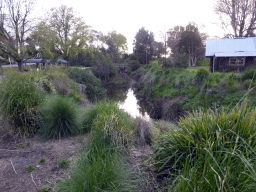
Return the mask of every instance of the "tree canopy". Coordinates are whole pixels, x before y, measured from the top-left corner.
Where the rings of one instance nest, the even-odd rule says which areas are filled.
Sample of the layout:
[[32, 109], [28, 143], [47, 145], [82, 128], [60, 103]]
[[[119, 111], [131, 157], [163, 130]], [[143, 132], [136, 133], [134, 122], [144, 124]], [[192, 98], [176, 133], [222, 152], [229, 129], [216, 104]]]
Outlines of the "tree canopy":
[[168, 31], [168, 47], [170, 47], [172, 51], [172, 54], [178, 57], [177, 55], [180, 54], [186, 54], [189, 67], [190, 66], [195, 66], [198, 59], [200, 59], [204, 57], [205, 46], [204, 44], [207, 36], [203, 33], [200, 33], [198, 27], [193, 23], [189, 23], [186, 27], [180, 26], [176, 26]]
[[154, 53], [153, 43], [154, 41], [154, 34], [151, 32], [144, 29], [146, 28], [142, 27], [137, 33], [134, 40], [134, 50], [133, 50], [135, 55], [138, 59], [141, 64], [148, 64], [152, 57]]
[[89, 41], [91, 37], [90, 28], [88, 25], [86, 25], [82, 18], [76, 17], [72, 7], [68, 7], [64, 5], [56, 8], [52, 8], [49, 15], [45, 21], [40, 22], [36, 29], [31, 36], [35, 41], [37, 46], [38, 46], [43, 58], [52, 58], [61, 57], [66, 60], [68, 60], [73, 57], [82, 52], [89, 45]]
[[116, 63], [120, 57], [120, 54], [125, 53], [123, 52], [127, 50], [127, 40], [125, 36], [121, 34], [116, 32], [117, 31], [112, 31], [107, 34], [107, 35], [102, 37], [101, 40], [107, 45], [107, 49], [106, 51], [110, 56], [111, 57], [113, 62]]

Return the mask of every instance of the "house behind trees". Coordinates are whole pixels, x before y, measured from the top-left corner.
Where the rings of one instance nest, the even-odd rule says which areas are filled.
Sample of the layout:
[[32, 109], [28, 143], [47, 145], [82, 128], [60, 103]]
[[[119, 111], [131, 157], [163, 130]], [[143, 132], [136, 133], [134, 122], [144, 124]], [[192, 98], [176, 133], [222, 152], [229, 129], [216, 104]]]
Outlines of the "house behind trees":
[[241, 71], [245, 69], [245, 68], [256, 64], [256, 37], [251, 37], [245, 38], [241, 37], [243, 38], [225, 39], [217, 39], [207, 40], [205, 57], [210, 58], [210, 71], [212, 72], [221, 71], [219, 72], [232, 71]]

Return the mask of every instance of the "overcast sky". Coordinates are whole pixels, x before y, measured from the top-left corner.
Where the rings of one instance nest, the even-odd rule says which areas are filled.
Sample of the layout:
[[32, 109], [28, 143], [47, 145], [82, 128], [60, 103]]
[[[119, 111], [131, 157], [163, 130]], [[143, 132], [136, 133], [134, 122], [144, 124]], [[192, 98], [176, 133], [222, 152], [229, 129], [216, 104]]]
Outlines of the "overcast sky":
[[78, 16], [83, 17], [87, 25], [89, 25], [94, 29], [102, 32], [105, 34], [110, 31], [115, 30], [119, 33], [123, 34], [127, 39], [128, 45], [128, 52], [132, 52], [133, 46], [133, 39], [140, 28], [144, 26], [146, 30], [149, 30], [153, 32], [156, 40], [160, 41], [160, 32], [167, 30], [177, 25], [186, 25], [192, 21], [196, 23], [200, 26], [204, 25], [205, 27], [199, 31], [206, 32], [211, 37], [223, 35], [223, 30], [214, 23], [218, 23], [218, 18], [214, 11], [213, 5], [216, 0], [141, 0], [128, 0], [130, 1], [122, 0], [37, 0], [37, 6], [43, 9], [48, 10], [53, 7], [58, 7], [63, 4], [69, 7], [72, 6], [78, 14]]

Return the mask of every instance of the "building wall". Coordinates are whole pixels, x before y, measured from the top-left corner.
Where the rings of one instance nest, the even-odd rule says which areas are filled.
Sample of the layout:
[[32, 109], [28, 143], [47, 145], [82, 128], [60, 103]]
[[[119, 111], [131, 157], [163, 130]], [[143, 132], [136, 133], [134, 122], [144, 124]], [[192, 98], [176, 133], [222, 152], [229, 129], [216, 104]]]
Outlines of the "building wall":
[[242, 71], [246, 68], [251, 66], [256, 65], [256, 58], [254, 57], [246, 57], [245, 60], [245, 65], [243, 66], [239, 66], [229, 65], [229, 57], [216, 57], [215, 59], [215, 63], [214, 67], [213, 66], [213, 62], [214, 58], [212, 56], [210, 59], [210, 71], [213, 72], [213, 69], [214, 68], [214, 72], [218, 71], [219, 72], [225, 72], [234, 71], [238, 72]]

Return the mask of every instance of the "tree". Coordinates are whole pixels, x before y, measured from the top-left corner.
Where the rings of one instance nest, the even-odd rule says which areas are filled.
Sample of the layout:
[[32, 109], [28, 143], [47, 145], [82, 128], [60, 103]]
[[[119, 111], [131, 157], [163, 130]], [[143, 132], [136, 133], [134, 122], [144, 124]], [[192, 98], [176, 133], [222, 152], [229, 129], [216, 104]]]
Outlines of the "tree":
[[185, 31], [181, 33], [180, 40], [178, 44], [179, 49], [179, 53], [186, 53], [188, 58], [188, 65], [191, 66], [195, 66], [198, 59], [204, 57], [205, 47], [204, 49], [203, 38], [201, 37], [205, 37], [205, 34], [200, 34], [197, 27], [193, 24], [188, 24], [186, 27]]
[[154, 35], [153, 33], [146, 30], [145, 30], [143, 26], [137, 33], [134, 40], [134, 50], [133, 50], [135, 55], [138, 59], [141, 64], [148, 64], [152, 57], [154, 53], [153, 43], [154, 41]]
[[238, 37], [244, 37], [255, 36], [254, 31], [256, 28], [255, 24], [256, 20], [256, 0], [218, 0], [215, 6], [215, 11], [219, 16], [223, 28], [227, 29], [231, 25], [233, 32], [233, 36]]
[[119, 33], [119, 34], [115, 31], [111, 31], [113, 32], [109, 32], [108, 35], [102, 37], [102, 41], [106, 44], [108, 48], [107, 47], [106, 51], [110, 56], [111, 57], [113, 62], [116, 63], [117, 63], [120, 57], [120, 54], [127, 50], [127, 40], [125, 36]]
[[164, 43], [162, 42], [158, 42], [154, 41], [152, 44], [154, 51], [154, 56], [158, 57], [159, 59], [163, 53], [164, 55], [166, 51], [165, 48]]
[[35, 0], [2, 0], [0, 3], [0, 47], [1, 51], [13, 58], [18, 64], [19, 71], [23, 71], [23, 62], [26, 58], [27, 52], [27, 41], [28, 33], [33, 29], [34, 25], [33, 21], [30, 17]]
[[48, 19], [46, 21], [42, 21], [37, 27], [32, 36], [36, 41], [43, 56], [52, 58], [61, 57], [66, 60], [68, 60], [73, 57], [84, 51], [82, 50], [88, 46], [89, 46], [89, 42], [91, 34], [89, 28], [81, 18], [75, 16], [74, 12], [72, 7], [68, 7], [64, 5], [60, 6], [60, 7], [51, 9]]
[[181, 37], [181, 34], [185, 31], [185, 27], [181, 26], [176, 26], [172, 28], [167, 32], [168, 36], [167, 44], [169, 48], [170, 48], [173, 54], [177, 54], [179, 53], [179, 49], [178, 45]]

